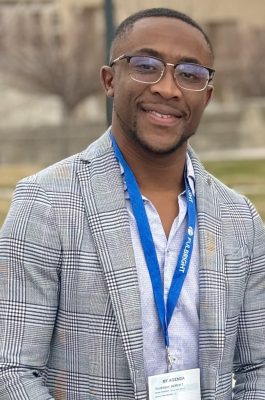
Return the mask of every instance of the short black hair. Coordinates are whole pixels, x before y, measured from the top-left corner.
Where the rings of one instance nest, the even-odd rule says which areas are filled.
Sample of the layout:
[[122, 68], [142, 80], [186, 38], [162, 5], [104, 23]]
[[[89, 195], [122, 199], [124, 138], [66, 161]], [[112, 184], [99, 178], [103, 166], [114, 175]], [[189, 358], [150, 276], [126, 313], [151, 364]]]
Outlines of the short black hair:
[[212, 54], [214, 54], [212, 44], [209, 38], [206, 33], [200, 25], [190, 17], [183, 13], [173, 9], [167, 8], [148, 8], [150, 9], [145, 9], [135, 13], [131, 15], [121, 22], [117, 28], [114, 35], [112, 43], [112, 50], [115, 43], [127, 33], [131, 29], [132, 29], [136, 21], [146, 18], [153, 17], [162, 17], [175, 18], [184, 22], [192, 26], [200, 31], [204, 37], [207, 43]]

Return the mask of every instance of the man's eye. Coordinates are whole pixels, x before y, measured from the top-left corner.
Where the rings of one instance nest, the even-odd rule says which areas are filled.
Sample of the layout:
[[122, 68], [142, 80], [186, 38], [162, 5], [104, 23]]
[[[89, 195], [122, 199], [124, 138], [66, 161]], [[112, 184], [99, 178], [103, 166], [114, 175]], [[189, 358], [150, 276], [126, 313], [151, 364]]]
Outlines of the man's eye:
[[135, 71], [143, 73], [150, 73], [159, 71], [159, 67], [155, 62], [154, 60], [143, 57], [132, 57], [130, 61], [131, 69], [132, 67]]
[[146, 63], [136, 63], [138, 64], [134, 64], [133, 67], [139, 70], [146, 71], [146, 72], [157, 71], [157, 67], [153, 65]]
[[200, 74], [194, 73], [190, 71], [184, 71], [182, 70], [176, 75], [180, 76], [178, 77], [186, 81], [193, 82], [199, 82], [204, 78]]
[[197, 77], [196, 75], [189, 72], [186, 72], [184, 71], [179, 75], [183, 78], [189, 80], [194, 80], [198, 79], [198, 75]]

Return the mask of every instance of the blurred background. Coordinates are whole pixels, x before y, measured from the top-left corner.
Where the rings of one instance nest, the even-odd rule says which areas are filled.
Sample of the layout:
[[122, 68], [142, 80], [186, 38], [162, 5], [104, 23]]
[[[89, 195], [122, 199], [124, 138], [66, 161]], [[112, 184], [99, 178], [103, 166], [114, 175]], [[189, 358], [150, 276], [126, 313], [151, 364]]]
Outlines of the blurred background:
[[208, 34], [213, 44], [216, 60], [215, 95], [203, 118], [199, 131], [192, 140], [192, 144], [207, 167], [211, 171], [231, 187], [246, 195], [252, 200], [265, 221], [265, 18], [265, 0], [259, 0], [199, 0], [136, 0], [129, 2], [121, 0], [0, 0], [0, 192], [0, 227], [9, 208], [11, 196], [17, 180], [84, 148], [104, 131], [107, 125], [105, 96], [99, 82], [99, 67], [107, 62], [109, 45], [114, 27], [131, 13], [144, 8], [159, 6], [174, 8], [187, 13], [201, 24]]

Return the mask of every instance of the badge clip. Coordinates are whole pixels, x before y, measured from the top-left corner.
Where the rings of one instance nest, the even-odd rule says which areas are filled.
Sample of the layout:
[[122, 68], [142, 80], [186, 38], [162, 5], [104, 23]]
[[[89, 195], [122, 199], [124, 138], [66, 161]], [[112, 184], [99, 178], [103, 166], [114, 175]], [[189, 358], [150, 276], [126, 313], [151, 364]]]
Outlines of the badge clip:
[[167, 367], [167, 372], [170, 372], [172, 370], [173, 364], [174, 361], [172, 356], [169, 351], [169, 347], [166, 347], [166, 351]]

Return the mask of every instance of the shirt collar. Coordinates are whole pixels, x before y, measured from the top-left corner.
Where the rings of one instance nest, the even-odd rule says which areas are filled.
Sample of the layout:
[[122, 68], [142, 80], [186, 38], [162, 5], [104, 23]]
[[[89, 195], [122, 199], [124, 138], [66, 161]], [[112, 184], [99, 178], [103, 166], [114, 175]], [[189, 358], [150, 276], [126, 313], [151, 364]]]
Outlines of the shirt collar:
[[192, 164], [191, 159], [188, 153], [187, 152], [186, 159], [186, 168], [187, 176], [191, 191], [195, 197], [195, 176], [194, 169]]
[[[188, 153], [186, 155], [186, 170], [188, 182], [190, 186], [190, 188], [194, 196], [195, 196], [195, 176], [194, 169], [192, 164], [191, 159]], [[121, 174], [123, 177], [124, 178], [124, 170], [123, 166], [120, 163]], [[127, 186], [125, 180], [125, 178], [124, 180], [124, 191], [127, 192]]]

